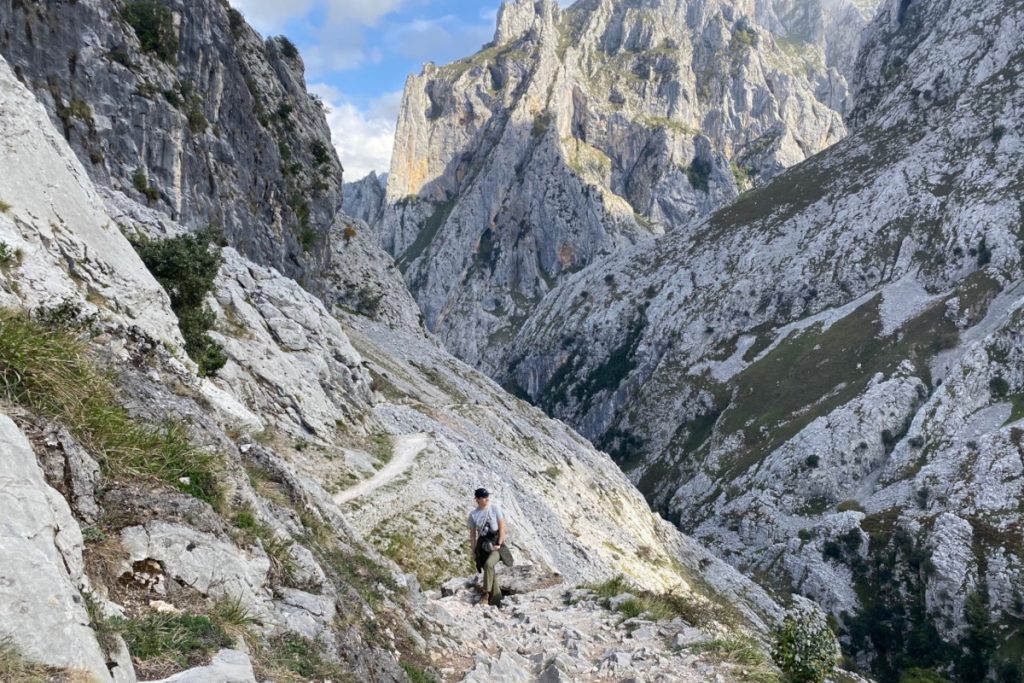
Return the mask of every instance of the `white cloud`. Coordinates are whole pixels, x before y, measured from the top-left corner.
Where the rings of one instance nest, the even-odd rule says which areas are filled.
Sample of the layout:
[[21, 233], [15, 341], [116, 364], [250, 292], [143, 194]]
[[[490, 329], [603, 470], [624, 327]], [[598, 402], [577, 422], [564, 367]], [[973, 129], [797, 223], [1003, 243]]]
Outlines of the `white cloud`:
[[385, 38], [390, 50], [410, 59], [418, 61], [430, 60], [441, 63], [473, 53], [493, 37], [493, 25], [465, 23], [452, 15], [447, 15], [431, 19], [417, 19], [395, 26], [388, 31]]
[[280, 0], [231, 0], [232, 4], [243, 13], [247, 20], [262, 32], [270, 34], [280, 32], [288, 21], [303, 18], [313, 12], [322, 12], [326, 18], [326, 26], [338, 27], [353, 23], [367, 25], [372, 25], [386, 15], [401, 9], [407, 0], [288, 0], [284, 3]]
[[345, 169], [345, 179], [350, 182], [361, 179], [372, 171], [379, 173], [389, 171], [396, 124], [402, 96], [402, 91], [389, 92], [370, 101], [365, 109], [359, 108], [334, 87], [324, 84], [314, 84], [309, 89], [323, 98], [326, 106], [326, 115], [335, 147]]

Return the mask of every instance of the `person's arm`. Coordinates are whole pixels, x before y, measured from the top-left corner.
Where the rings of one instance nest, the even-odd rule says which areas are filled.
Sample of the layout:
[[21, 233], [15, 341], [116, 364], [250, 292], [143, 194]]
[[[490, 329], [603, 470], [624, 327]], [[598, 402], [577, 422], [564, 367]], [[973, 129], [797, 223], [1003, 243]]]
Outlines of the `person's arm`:
[[505, 521], [503, 517], [499, 517], [498, 522], [498, 535], [497, 546], [501, 547], [504, 543], [504, 540], [506, 532], [506, 526]]

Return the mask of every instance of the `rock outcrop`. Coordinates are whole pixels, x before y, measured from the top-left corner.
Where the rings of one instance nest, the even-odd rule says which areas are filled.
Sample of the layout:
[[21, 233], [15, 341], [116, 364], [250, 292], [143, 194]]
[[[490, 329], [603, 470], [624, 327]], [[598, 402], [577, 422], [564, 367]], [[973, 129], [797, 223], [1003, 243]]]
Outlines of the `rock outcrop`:
[[958, 680], [981, 680], [963, 669], [978, 628], [995, 638], [991, 650], [969, 655], [992, 671], [1001, 660], [1013, 664], [1021, 613], [1013, 588], [1024, 572], [1020, 506], [1024, 490], [1019, 442], [1021, 242], [1021, 47], [1013, 37], [1024, 26], [1020, 3], [888, 2], [867, 31], [858, 64], [852, 135], [689, 229], [598, 262], [548, 295], [509, 346], [504, 381], [611, 452], [659, 509], [735, 565], [816, 598], [844, 623], [849, 648], [883, 677], [898, 676], [899, 657], [911, 656], [924, 666], [951, 667]]
[[720, 0], [637, 2], [585, 1], [563, 10], [552, 0], [510, 0], [502, 5], [493, 42], [475, 55], [444, 66], [427, 65], [421, 75], [408, 78], [401, 108], [382, 217], [375, 223], [378, 240], [397, 260], [429, 326], [458, 357], [489, 371], [538, 302], [561, 279], [603, 256], [674, 230], [690, 237], [696, 220], [844, 136], [848, 70], [871, 3], [829, 2], [738, 3]]
[[375, 225], [379, 220], [384, 207], [384, 201], [387, 178], [386, 174], [379, 174], [372, 172], [360, 180], [343, 184], [344, 212], [351, 217], [362, 221], [370, 225]]
[[82, 557], [83, 542], [81, 531], [65, 499], [45, 482], [42, 470], [28, 441], [8, 416], [0, 413], [0, 448], [4, 453], [0, 510], [3, 520], [0, 538], [0, 638], [11, 640], [27, 657], [54, 667], [83, 672], [100, 681], [111, 681], [104, 656], [91, 629], [82, 597], [90, 589]]
[[94, 181], [159, 210], [188, 228], [218, 226], [230, 242], [249, 257], [305, 282], [327, 259], [327, 233], [341, 205], [341, 172], [320, 103], [306, 92], [301, 58], [287, 39], [262, 40], [226, 2], [207, 0], [170, 2], [85, 0], [63, 3], [10, 2], [0, 5], [0, 51], [21, 81], [38, 97]]

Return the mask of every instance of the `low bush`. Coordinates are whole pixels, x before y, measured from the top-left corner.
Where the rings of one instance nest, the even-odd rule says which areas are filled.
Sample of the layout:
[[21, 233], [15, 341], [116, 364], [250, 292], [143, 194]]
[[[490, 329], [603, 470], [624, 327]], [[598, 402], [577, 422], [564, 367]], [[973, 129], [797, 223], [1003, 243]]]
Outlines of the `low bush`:
[[213, 376], [228, 360], [222, 348], [207, 335], [215, 322], [215, 316], [205, 303], [205, 298], [213, 289], [214, 280], [222, 262], [220, 251], [211, 247], [218, 236], [213, 230], [207, 230], [164, 240], [139, 243], [135, 247], [146, 266], [170, 296], [172, 308], [179, 318], [179, 326], [185, 341], [186, 352], [198, 364], [200, 376]]
[[787, 617], [776, 635], [772, 650], [772, 658], [784, 674], [787, 683], [823, 683], [834, 671], [838, 663], [839, 646], [835, 636], [826, 624], [816, 622], [808, 617], [802, 616], [798, 618]]
[[315, 165], [319, 166], [323, 166], [329, 163], [331, 159], [330, 151], [326, 143], [319, 139], [313, 139], [309, 144], [310, 149]]
[[217, 506], [222, 502], [218, 463], [214, 455], [193, 447], [183, 426], [170, 420], [156, 427], [134, 419], [120, 403], [111, 377], [96, 364], [83, 340], [71, 331], [52, 328], [22, 312], [0, 310], [0, 396], [41, 415], [61, 422], [79, 442], [96, 455], [105, 472], [110, 476], [159, 480]]
[[145, 196], [150, 204], [160, 198], [158, 189], [150, 184], [148, 178], [148, 174], [144, 168], [139, 167], [135, 172], [132, 179], [134, 188]]
[[172, 63], [176, 62], [179, 40], [174, 25], [173, 16], [169, 8], [154, 0], [134, 0], [126, 4], [122, 10], [121, 16], [133, 29], [140, 43], [142, 50], [154, 54], [165, 62]]
[[282, 54], [285, 58], [294, 60], [299, 57], [299, 52], [296, 46], [290, 39], [283, 35], [282, 35], [277, 38], [280, 45]]

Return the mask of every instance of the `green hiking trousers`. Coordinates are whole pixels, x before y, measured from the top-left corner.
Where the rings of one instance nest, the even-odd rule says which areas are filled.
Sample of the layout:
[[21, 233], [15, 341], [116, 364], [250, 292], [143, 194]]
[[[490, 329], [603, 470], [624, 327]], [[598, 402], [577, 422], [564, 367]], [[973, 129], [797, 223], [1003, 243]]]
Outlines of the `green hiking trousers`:
[[494, 550], [488, 556], [484, 564], [483, 590], [490, 595], [489, 604], [496, 604], [500, 602], [502, 596], [496, 571], [496, 566], [500, 560], [500, 551]]

